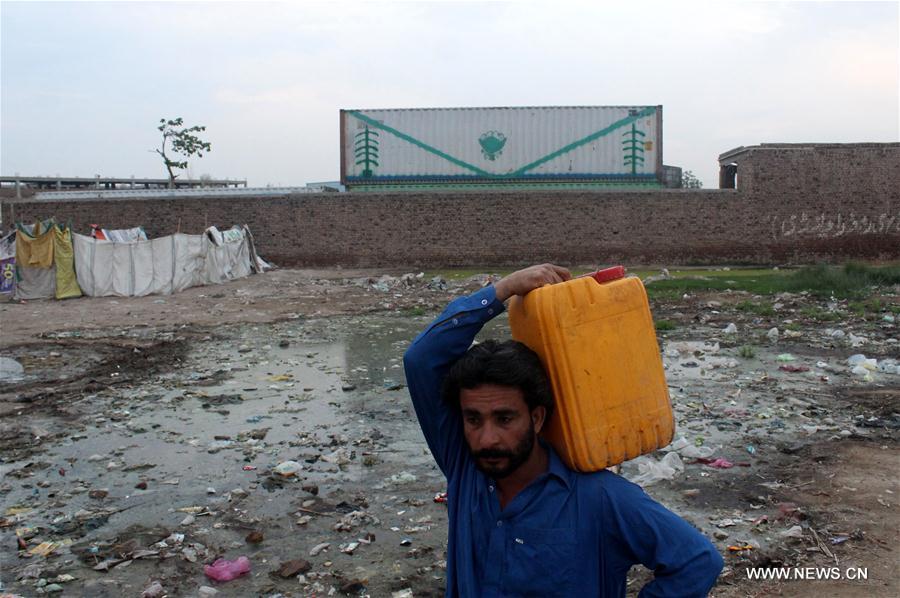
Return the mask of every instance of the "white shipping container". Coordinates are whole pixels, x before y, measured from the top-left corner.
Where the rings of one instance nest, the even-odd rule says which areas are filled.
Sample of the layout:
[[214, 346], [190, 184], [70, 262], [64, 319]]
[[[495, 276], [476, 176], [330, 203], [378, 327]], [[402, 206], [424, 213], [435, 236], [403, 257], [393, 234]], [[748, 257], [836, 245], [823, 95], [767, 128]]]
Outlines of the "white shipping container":
[[581, 107], [430, 108], [419, 109], [341, 110], [341, 182], [347, 186], [437, 181], [448, 182], [611, 181], [625, 184], [654, 182], [662, 183], [662, 106], [587, 106]]

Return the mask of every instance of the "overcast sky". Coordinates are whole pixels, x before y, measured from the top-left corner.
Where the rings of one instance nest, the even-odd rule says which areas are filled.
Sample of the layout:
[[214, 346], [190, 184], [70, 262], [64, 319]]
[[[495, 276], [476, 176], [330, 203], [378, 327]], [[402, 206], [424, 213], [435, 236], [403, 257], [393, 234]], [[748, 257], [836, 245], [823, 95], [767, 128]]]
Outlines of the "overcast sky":
[[182, 116], [188, 124], [203, 124], [214, 151], [191, 162], [190, 175], [246, 179], [251, 186], [286, 186], [339, 178], [339, 108], [362, 108], [560, 105], [664, 105], [664, 162], [694, 171], [708, 187], [717, 187], [717, 155], [733, 147], [768, 142], [884, 142], [900, 140], [900, 13], [897, 2], [746, 2], [742, 1], [578, 2], [557, 0], [528, 2], [90, 3], [0, 2], [0, 86], [0, 174], [165, 177], [161, 160], [151, 150], [160, 144], [156, 128], [159, 118]]

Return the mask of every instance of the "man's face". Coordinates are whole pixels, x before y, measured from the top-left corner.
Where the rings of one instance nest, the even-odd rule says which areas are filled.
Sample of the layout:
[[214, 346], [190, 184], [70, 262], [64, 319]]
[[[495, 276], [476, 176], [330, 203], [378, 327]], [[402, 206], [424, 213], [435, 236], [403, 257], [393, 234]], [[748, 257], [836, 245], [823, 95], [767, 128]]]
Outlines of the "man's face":
[[507, 477], [526, 461], [532, 452], [537, 434], [543, 425], [545, 410], [542, 406], [530, 411], [519, 388], [489, 384], [485, 384], [471, 389], [461, 389], [460, 402], [464, 427], [464, 435], [477, 467], [491, 478], [500, 479]]

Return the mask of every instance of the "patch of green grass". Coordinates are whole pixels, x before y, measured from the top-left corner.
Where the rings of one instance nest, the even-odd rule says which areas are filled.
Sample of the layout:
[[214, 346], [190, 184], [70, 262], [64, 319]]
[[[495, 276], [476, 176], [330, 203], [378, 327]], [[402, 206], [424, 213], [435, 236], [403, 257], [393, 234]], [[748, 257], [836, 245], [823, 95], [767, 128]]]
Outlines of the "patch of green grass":
[[848, 310], [853, 314], [859, 316], [864, 316], [866, 312], [866, 305], [862, 302], [852, 302], [848, 304]]
[[655, 327], [657, 331], [669, 331], [674, 330], [677, 326], [675, 323], [669, 320], [659, 320], [655, 322]]
[[863, 315], [865, 312], [865, 307], [864, 303], [856, 301], [858, 302], [850, 302], [847, 307], [848, 311], [854, 314], [859, 315]]
[[736, 291], [744, 291], [757, 295], [769, 295], [785, 292], [799, 293], [805, 291], [816, 297], [828, 297], [860, 299], [870, 296], [872, 287], [881, 287], [900, 284], [900, 265], [877, 266], [849, 263], [843, 266], [816, 265], [792, 270], [778, 270], [738, 269], [726, 271], [692, 270], [672, 271], [673, 279], [653, 282], [647, 288], [650, 297], [661, 298], [699, 291], [722, 291], [729, 289]]
[[794, 322], [790, 322], [792, 323], [784, 324], [784, 328], [787, 330], [796, 331], [802, 330], [802, 326]]
[[425, 315], [426, 311], [423, 307], [417, 307], [419, 306], [407, 309], [402, 312], [402, 315], [406, 317], [414, 317], [421, 316]]
[[748, 312], [763, 316], [772, 316], [776, 313], [772, 304], [767, 302], [757, 302], [745, 300], [737, 304], [735, 308], [740, 311]]
[[671, 271], [672, 279], [657, 281], [647, 285], [647, 291], [651, 298], [664, 298], [668, 296], [680, 296], [686, 293], [702, 291], [715, 291], [736, 290], [746, 291], [759, 295], [768, 295], [780, 292], [780, 281], [786, 276], [785, 272], [770, 270], [741, 270], [719, 271], [699, 270]]
[[[652, 299], [674, 300], [687, 293], [731, 290], [766, 296], [784, 292], [800, 293], [805, 291], [816, 297], [825, 298], [833, 296], [837, 298], [862, 300], [870, 296], [872, 287], [882, 287], [900, 284], [900, 264], [873, 266], [856, 263], [849, 263], [842, 266], [817, 265], [793, 269], [736, 268], [732, 269], [688, 269], [670, 270], [671, 279], [657, 281], [647, 285], [647, 292]], [[450, 281], [458, 281], [480, 274], [491, 273], [502, 277], [520, 269], [514, 267], [454, 268], [426, 271], [425, 276], [429, 279], [438, 276]], [[769, 315], [770, 305], [760, 302], [758, 307], [745, 309], [750, 312], [765, 316]], [[627, 271], [642, 278], [659, 274], [659, 270], [650, 270], [641, 268]], [[573, 277], [593, 271], [575, 267], [572, 271]], [[891, 312], [900, 313], [900, 307], [890, 306]]]
[[750, 359], [754, 358], [756, 354], [754, 347], [747, 345], [739, 347], [738, 354], [741, 358]]
[[665, 289], [658, 289], [654, 288], [651, 292], [651, 287], [647, 287], [647, 292], [650, 299], [664, 301], [674, 301], [682, 298], [683, 290], [677, 288]]
[[816, 307], [805, 307], [800, 310], [800, 314], [805, 317], [811, 319], [822, 322], [833, 321], [839, 320], [840, 316], [838, 313], [829, 311]]
[[900, 265], [883, 266], [879, 267], [856, 263], [848, 263], [841, 267], [818, 265], [798, 270], [785, 281], [785, 290], [794, 291], [807, 291], [818, 297], [827, 297], [832, 295], [838, 298], [862, 298], [869, 294], [871, 287], [887, 286], [900, 284]]

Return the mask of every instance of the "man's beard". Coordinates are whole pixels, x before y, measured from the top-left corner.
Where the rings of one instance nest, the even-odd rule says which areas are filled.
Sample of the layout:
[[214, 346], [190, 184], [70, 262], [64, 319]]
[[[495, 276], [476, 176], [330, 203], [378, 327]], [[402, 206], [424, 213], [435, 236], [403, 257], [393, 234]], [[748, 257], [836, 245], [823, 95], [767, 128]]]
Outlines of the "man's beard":
[[[502, 479], [507, 477], [522, 465], [530, 456], [535, 444], [535, 431], [532, 423], [531, 429], [520, 440], [514, 449], [510, 451], [487, 449], [471, 453], [479, 470], [494, 479]], [[500, 465], [492, 466], [482, 462], [483, 458], [506, 458], [506, 465]]]

